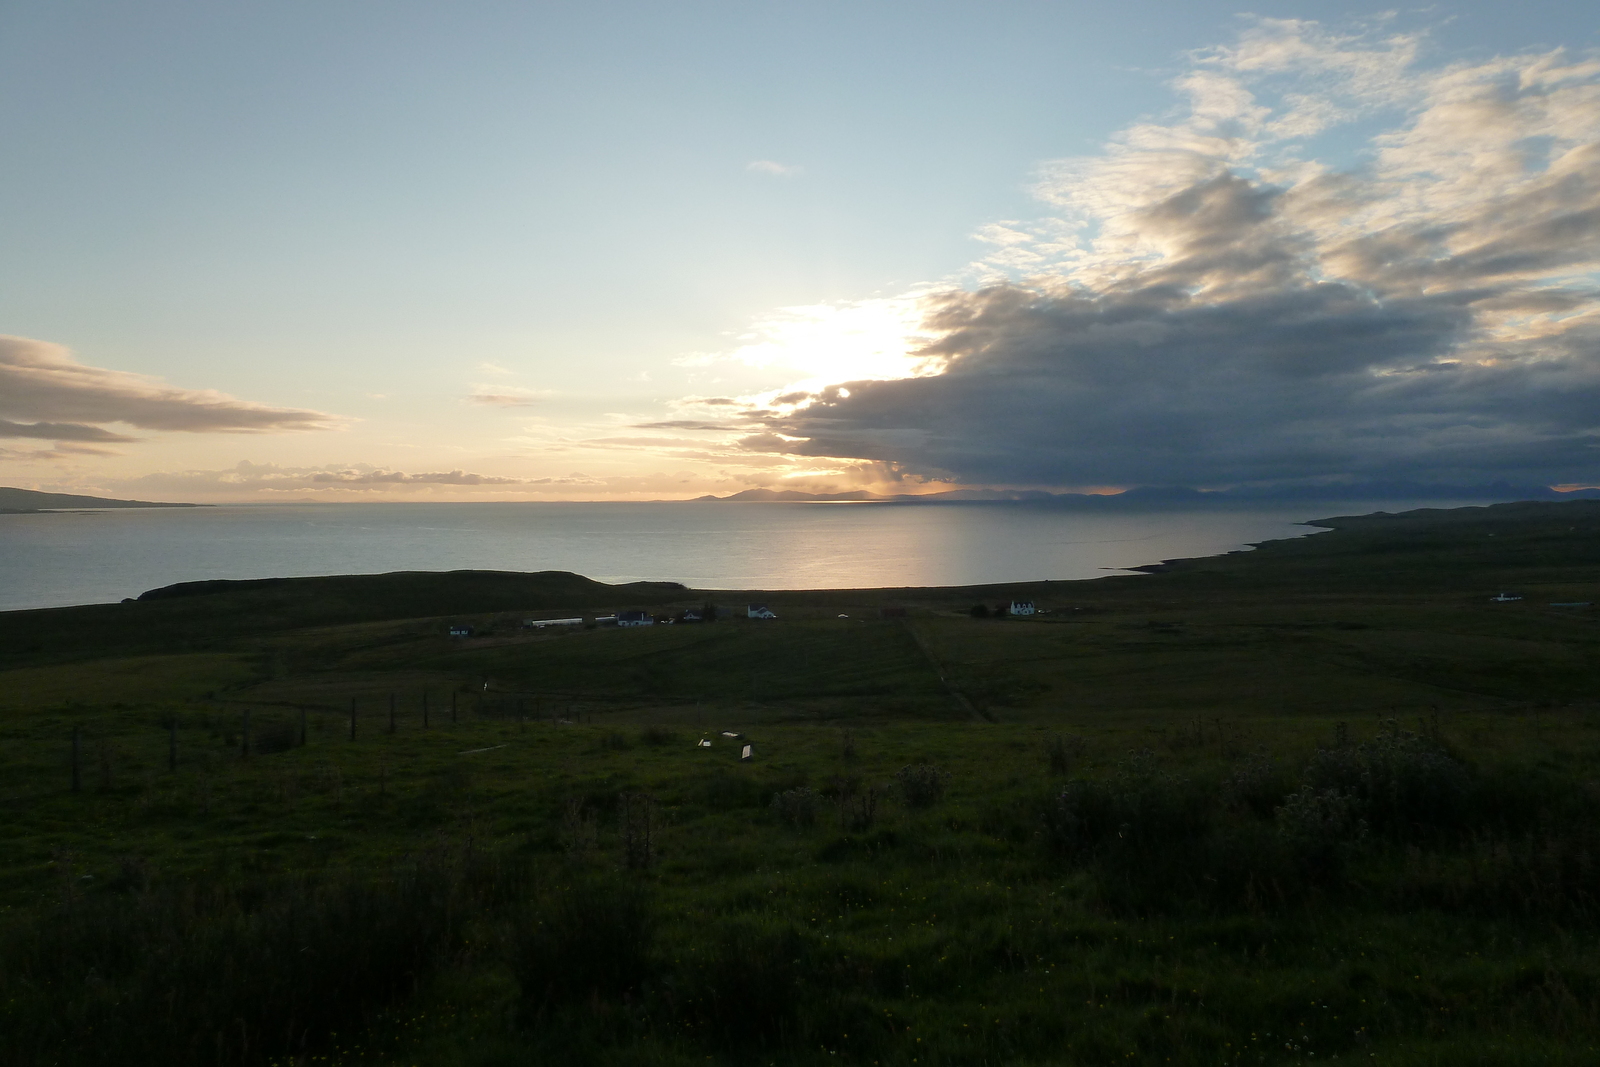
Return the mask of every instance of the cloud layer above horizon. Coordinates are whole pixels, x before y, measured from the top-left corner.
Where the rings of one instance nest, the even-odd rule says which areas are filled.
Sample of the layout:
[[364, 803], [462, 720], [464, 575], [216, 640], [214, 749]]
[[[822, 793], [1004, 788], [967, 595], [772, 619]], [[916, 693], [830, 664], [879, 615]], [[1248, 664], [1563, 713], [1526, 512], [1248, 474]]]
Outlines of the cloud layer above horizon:
[[[931, 341], [915, 353], [937, 372], [897, 379], [842, 382], [751, 414], [762, 431], [744, 440], [750, 451], [874, 461], [919, 478], [996, 485], [1270, 484], [1349, 479], [1509, 480], [1594, 484], [1600, 471], [1600, 59], [1554, 52], [1427, 67], [1422, 36], [1374, 31], [1341, 35], [1309, 22], [1261, 20], [1231, 46], [1198, 53], [1174, 85], [1186, 101], [1175, 118], [1132, 125], [1095, 157], [1048, 164], [1036, 191], [1054, 217], [990, 226], [980, 235], [994, 247], [977, 284], [922, 298]], [[1354, 141], [1363, 147], [1338, 167], [1324, 158]]]
[[244, 401], [213, 390], [191, 390], [172, 387], [150, 377], [84, 365], [62, 345], [20, 337], [0, 336], [0, 437], [57, 441], [57, 451], [86, 451], [82, 444], [129, 443], [139, 439], [106, 428], [106, 424], [119, 424], [148, 430], [196, 433], [256, 433], [325, 429], [333, 427], [333, 417], [315, 411], [276, 407]]

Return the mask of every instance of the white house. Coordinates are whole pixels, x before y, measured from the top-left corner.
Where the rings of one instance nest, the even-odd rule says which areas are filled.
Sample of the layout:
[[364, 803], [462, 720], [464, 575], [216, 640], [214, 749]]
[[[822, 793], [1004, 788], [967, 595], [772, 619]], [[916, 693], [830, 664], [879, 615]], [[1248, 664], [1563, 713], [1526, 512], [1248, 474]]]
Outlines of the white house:
[[654, 625], [654, 620], [650, 612], [640, 611], [618, 612], [616, 624], [620, 627], [634, 627]]
[[765, 605], [759, 605], [751, 604], [747, 606], [747, 617], [753, 619], [776, 619], [779, 617]]
[[1009, 609], [1009, 614], [1015, 616], [1030, 616], [1036, 614], [1037, 610], [1033, 601], [1014, 601], [1011, 602]]
[[522, 624], [524, 628], [533, 629], [541, 629], [553, 626], [580, 626], [584, 623], [582, 618], [567, 618], [563, 619], [525, 619]]

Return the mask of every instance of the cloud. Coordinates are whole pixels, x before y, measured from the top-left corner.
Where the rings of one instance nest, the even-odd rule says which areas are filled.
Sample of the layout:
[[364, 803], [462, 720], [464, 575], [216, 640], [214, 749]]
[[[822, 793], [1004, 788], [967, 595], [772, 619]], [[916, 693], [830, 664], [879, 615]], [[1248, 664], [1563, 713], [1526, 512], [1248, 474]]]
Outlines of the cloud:
[[24, 424], [0, 419], [0, 438], [31, 438], [57, 441], [104, 442], [131, 442], [138, 439], [111, 432], [99, 427], [75, 423], [57, 423], [43, 422]]
[[521, 407], [532, 406], [554, 395], [553, 391], [502, 385], [480, 385], [474, 386], [474, 392], [465, 397], [468, 402], [490, 406], [507, 407]]
[[137, 439], [105, 429], [101, 424], [118, 423], [157, 431], [256, 433], [327, 429], [334, 425], [333, 417], [316, 411], [275, 407], [242, 401], [216, 391], [179, 389], [151, 377], [83, 365], [64, 346], [26, 338], [0, 336], [0, 416], [31, 420], [27, 423], [0, 422], [0, 437], [43, 437], [61, 441], [131, 442]]
[[551, 483], [550, 479], [533, 480], [480, 474], [458, 470], [411, 473], [365, 464], [294, 467], [241, 461], [233, 467], [224, 469], [157, 472], [119, 483], [125, 489], [142, 488], [171, 493], [208, 494], [219, 492], [238, 493], [242, 491], [279, 493], [312, 490], [347, 489], [371, 492], [438, 486], [474, 487], [519, 486]]
[[[1365, 478], [1593, 481], [1600, 472], [1600, 62], [1556, 52], [1420, 67], [1421, 38], [1378, 28], [1340, 35], [1311, 22], [1258, 20], [1232, 46], [1200, 52], [1174, 86], [1187, 102], [1178, 119], [1126, 129], [1095, 157], [1047, 164], [1036, 192], [1058, 214], [1032, 225], [1012, 221], [981, 231], [997, 252], [974, 268], [975, 286], [922, 297], [923, 328], [933, 336], [915, 352], [934, 373], [879, 380], [835, 380], [790, 413], [769, 415], [744, 446], [758, 452], [877, 461], [911, 475], [972, 483], [1071, 486], [1181, 483], [1202, 486]], [[1352, 124], [1384, 126], [1350, 164], [1319, 160], [1350, 140]]]
[[768, 160], [755, 160], [745, 166], [748, 172], [777, 177], [789, 177], [797, 175], [803, 172], [803, 167], [796, 165], [790, 165]]

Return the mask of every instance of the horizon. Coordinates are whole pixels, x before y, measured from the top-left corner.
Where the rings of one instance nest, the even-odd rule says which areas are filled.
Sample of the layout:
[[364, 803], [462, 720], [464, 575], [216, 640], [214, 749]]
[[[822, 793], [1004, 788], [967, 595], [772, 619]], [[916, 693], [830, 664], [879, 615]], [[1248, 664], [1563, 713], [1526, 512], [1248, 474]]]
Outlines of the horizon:
[[[700, 1], [668, 17], [644, 3], [602, 12], [427, 4], [242, 5], [219, 12], [187, 0], [164, 0], [132, 12], [61, 5], [0, 14], [0, 127], [17, 165], [1, 176], [0, 229], [13, 253], [0, 273], [0, 480], [37, 491], [196, 503], [503, 500], [650, 501], [773, 491], [925, 496], [964, 490], [1112, 495], [1150, 485], [1244, 493], [1348, 493], [1347, 484], [1582, 489], [1598, 485], [1600, 248], [1600, 17], [1550, 2], [1513, 13], [1478, 1], [1399, 15], [1296, 2], [1237, 17], [1231, 8], [941, 3], [752, 12]], [[928, 56], [962, 57], [959, 78]]]

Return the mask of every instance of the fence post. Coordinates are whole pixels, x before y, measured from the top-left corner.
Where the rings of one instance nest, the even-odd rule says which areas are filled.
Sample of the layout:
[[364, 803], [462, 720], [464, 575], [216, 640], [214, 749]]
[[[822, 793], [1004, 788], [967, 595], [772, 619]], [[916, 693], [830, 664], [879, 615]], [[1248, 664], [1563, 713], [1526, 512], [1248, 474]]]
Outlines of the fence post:
[[81, 792], [81, 744], [80, 727], [73, 726], [71, 740], [71, 788], [73, 792]]

